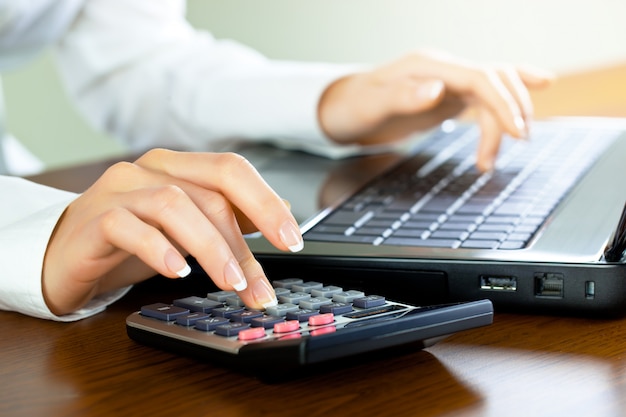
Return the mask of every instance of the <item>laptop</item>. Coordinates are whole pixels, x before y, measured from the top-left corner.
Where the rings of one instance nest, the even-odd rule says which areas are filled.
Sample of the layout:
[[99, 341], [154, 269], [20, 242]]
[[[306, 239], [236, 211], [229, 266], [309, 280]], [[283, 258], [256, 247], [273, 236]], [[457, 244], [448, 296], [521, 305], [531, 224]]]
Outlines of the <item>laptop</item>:
[[280, 253], [258, 234], [247, 236], [248, 243], [272, 280], [296, 276], [313, 281], [328, 280], [398, 300], [422, 305], [490, 298], [496, 309], [543, 313], [597, 315], [620, 315], [626, 307], [626, 270], [618, 257], [610, 261], [603, 255], [613, 239], [626, 199], [626, 120], [599, 118], [557, 118], [534, 122], [529, 140], [503, 139], [494, 172], [482, 173], [475, 169], [475, 155], [480, 132], [477, 125], [448, 121], [399, 150], [380, 154], [338, 159], [321, 158], [314, 155], [261, 146], [242, 147], [236, 150], [248, 158], [283, 198], [288, 199], [304, 233], [305, 249], [297, 254]]

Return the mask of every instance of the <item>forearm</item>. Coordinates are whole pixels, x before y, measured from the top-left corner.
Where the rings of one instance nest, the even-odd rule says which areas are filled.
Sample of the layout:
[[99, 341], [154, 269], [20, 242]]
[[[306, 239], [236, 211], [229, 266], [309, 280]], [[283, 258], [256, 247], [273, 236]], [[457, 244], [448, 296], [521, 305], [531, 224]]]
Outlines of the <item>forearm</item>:
[[249, 48], [230, 41], [217, 41], [210, 34], [193, 29], [184, 18], [184, 8], [180, 2], [166, 2], [107, 0], [92, 0], [85, 5], [85, 9], [58, 48], [59, 65], [68, 90], [87, 117], [98, 127], [124, 139], [132, 148], [139, 150], [159, 146], [196, 150], [218, 149], [222, 142], [233, 138], [256, 139], [289, 138], [318, 145], [328, 142], [318, 124], [317, 105], [324, 89], [335, 79], [354, 70], [355, 66], [295, 63], [269, 60]]

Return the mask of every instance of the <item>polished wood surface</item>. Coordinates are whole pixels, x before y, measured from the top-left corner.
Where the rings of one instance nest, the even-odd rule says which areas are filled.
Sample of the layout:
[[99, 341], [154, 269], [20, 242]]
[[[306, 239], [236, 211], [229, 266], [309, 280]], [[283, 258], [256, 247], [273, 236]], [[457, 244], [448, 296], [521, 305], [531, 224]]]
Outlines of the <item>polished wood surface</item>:
[[[212, 364], [138, 345], [126, 336], [124, 322], [127, 315], [145, 303], [170, 299], [179, 293], [187, 295], [184, 281], [143, 283], [102, 314], [74, 323], [49, 322], [6, 312], [0, 313], [0, 368], [2, 375], [0, 394], [0, 415], [5, 416], [256, 416], [260, 415], [285, 416], [371, 415], [394, 416], [626, 416], [626, 318], [610, 320], [516, 314], [497, 312], [494, 325], [457, 334], [424, 351], [413, 351], [373, 358], [287, 381], [271, 383]], [[625, 65], [564, 76], [551, 89], [534, 95], [538, 116], [565, 115], [626, 116], [626, 69]], [[108, 165], [104, 163], [48, 173], [33, 179], [79, 192]]]

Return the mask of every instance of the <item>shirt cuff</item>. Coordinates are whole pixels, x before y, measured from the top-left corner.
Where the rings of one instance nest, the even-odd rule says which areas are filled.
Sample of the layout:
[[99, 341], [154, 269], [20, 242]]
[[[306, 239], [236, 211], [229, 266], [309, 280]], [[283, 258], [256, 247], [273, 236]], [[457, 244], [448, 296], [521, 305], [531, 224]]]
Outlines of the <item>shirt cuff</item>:
[[3, 272], [0, 276], [0, 309], [12, 311], [39, 318], [61, 321], [73, 321], [88, 317], [102, 311], [109, 305], [127, 293], [130, 287], [108, 293], [93, 299], [84, 307], [71, 314], [60, 316], [54, 315], [49, 309], [44, 300], [42, 288], [42, 274], [44, 258], [50, 237], [59, 219], [69, 203], [76, 196], [69, 193], [67, 199], [51, 205], [9, 225], [4, 226], [0, 234], [0, 260], [3, 267]]

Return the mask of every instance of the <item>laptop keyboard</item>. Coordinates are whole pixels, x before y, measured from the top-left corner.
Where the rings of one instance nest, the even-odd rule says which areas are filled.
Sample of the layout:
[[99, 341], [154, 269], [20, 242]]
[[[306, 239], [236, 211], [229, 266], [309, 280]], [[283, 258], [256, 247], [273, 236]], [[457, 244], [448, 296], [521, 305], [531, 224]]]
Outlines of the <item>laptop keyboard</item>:
[[479, 129], [475, 126], [455, 126], [451, 121], [431, 136], [415, 154], [372, 182], [332, 212], [304, 235], [304, 240], [421, 247], [513, 250], [526, 248], [552, 211], [601, 153], [615, 138], [616, 130], [600, 130], [538, 122], [533, 127], [531, 140], [503, 140], [494, 172], [481, 173], [475, 168]]

